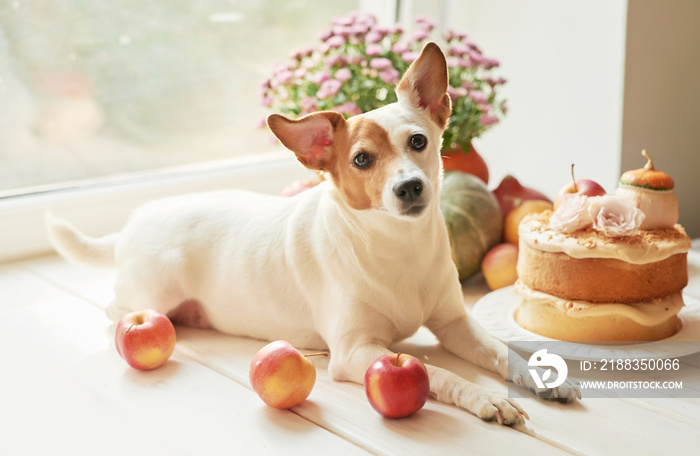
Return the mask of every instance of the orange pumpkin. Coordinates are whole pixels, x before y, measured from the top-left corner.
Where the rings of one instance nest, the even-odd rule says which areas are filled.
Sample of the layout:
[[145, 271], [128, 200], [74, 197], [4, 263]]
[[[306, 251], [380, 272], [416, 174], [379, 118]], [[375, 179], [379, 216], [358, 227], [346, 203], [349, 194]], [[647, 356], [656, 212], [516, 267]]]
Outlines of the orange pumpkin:
[[674, 188], [674, 180], [667, 174], [654, 168], [650, 157], [644, 149], [641, 154], [649, 160], [643, 168], [628, 171], [623, 174], [620, 179], [620, 184], [625, 185], [644, 188], [652, 190], [670, 190]]

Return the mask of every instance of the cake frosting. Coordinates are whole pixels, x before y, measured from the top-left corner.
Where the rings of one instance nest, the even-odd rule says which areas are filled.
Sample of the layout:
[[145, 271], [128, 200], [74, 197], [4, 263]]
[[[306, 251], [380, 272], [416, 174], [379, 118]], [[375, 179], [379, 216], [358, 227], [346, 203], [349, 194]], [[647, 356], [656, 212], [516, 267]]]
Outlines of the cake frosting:
[[567, 300], [542, 292], [532, 290], [519, 281], [515, 285], [515, 291], [528, 303], [536, 305], [550, 306], [570, 318], [580, 318], [618, 316], [626, 318], [644, 326], [655, 326], [660, 324], [679, 313], [684, 306], [684, 301], [680, 292], [674, 293], [664, 298], [648, 301], [624, 304], [616, 303], [594, 303], [578, 300]]
[[616, 190], [615, 194], [630, 201], [639, 209], [647, 215], [640, 228], [646, 230], [650, 230], [675, 225], [679, 216], [679, 202], [673, 190], [655, 190], [624, 185], [620, 185]]
[[677, 224], [672, 228], [651, 231], [643, 230], [634, 235], [621, 239], [612, 239], [589, 227], [572, 233], [561, 232], [553, 229], [549, 226], [549, 219], [552, 215], [552, 210], [534, 214], [528, 215], [519, 226], [519, 239], [532, 248], [543, 251], [564, 253], [574, 258], [593, 258], [616, 259], [635, 264], [641, 264], [657, 262], [676, 254], [687, 252], [691, 246], [691, 241], [682, 226]]

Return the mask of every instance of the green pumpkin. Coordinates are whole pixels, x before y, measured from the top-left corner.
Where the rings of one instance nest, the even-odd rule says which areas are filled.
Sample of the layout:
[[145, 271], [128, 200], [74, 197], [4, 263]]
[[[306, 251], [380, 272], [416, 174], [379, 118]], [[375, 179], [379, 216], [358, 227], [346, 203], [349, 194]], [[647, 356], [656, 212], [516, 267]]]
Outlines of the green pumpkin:
[[479, 271], [481, 260], [490, 248], [501, 242], [503, 220], [497, 200], [480, 179], [472, 175], [457, 171], [450, 172], [446, 171], [440, 197], [440, 206], [447, 226], [452, 252], [452, 257], [458, 269], [460, 280], [465, 280], [471, 277]]

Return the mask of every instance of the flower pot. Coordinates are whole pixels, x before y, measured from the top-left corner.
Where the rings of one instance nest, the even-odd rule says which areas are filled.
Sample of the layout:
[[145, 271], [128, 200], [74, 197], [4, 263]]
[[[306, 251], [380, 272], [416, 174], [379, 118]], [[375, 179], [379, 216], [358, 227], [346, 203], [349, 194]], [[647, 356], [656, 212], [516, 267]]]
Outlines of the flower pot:
[[471, 144], [469, 151], [465, 153], [459, 146], [455, 149], [445, 150], [442, 154], [443, 164], [444, 170], [459, 171], [471, 174], [477, 176], [486, 184], [488, 184], [489, 176], [489, 172], [485, 162]]

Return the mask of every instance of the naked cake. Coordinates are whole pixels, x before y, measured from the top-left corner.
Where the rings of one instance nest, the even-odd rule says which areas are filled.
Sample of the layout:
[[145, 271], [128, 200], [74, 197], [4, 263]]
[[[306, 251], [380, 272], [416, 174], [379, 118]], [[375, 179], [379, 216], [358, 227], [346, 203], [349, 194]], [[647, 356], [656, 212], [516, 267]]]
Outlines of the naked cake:
[[526, 217], [519, 227], [518, 281], [514, 288], [521, 300], [515, 315], [516, 321], [525, 329], [550, 338], [571, 341], [646, 341], [666, 339], [681, 329], [678, 313], [684, 305], [682, 291], [688, 281], [687, 254], [692, 242], [678, 223], [678, 203], [673, 188], [673, 180], [666, 174], [654, 169], [650, 159], [646, 168], [625, 172], [614, 194], [593, 197], [573, 196], [564, 201], [555, 211], [547, 211]]

